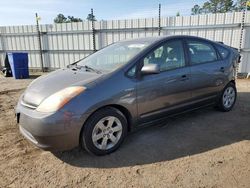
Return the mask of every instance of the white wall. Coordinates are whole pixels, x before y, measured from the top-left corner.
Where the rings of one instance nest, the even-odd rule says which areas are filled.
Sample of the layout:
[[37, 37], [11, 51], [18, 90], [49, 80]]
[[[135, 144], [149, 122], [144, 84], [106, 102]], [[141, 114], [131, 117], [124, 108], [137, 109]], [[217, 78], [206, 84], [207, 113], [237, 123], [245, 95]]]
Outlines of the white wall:
[[[91, 26], [91, 22], [85, 21], [84, 22], [46, 25], [41, 25], [40, 30], [45, 33], [42, 36], [42, 43], [44, 67], [57, 68], [63, 67], [80, 59], [90, 54], [93, 49], [93, 40]], [[238, 48], [240, 39], [242, 14], [240, 11], [235, 13], [213, 14], [191, 16], [169, 17], [161, 18], [161, 35], [190, 35], [203, 37], [215, 41], [221, 41], [228, 45]], [[101, 21], [95, 22], [96, 36], [96, 48], [99, 49], [107, 45], [120, 40], [143, 37], [158, 36], [158, 18], [147, 18], [145, 19], [115, 20], [107, 21]], [[29, 53], [29, 66], [33, 68], [41, 68], [39, 52], [39, 47], [36, 26], [32, 25], [25, 26], [16, 26], [0, 27], [0, 61], [3, 65], [4, 55], [5, 51], [25, 51]], [[243, 61], [238, 72], [250, 72], [250, 12], [247, 12], [245, 21], [246, 25], [244, 32], [242, 49]]]

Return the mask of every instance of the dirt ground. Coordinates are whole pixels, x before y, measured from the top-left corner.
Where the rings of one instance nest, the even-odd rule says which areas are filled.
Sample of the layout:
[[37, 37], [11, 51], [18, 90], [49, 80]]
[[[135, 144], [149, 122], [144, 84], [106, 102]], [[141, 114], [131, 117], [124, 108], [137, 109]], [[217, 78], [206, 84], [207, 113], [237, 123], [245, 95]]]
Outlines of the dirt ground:
[[0, 75], [0, 187], [193, 187], [235, 187], [250, 187], [250, 80], [237, 80], [238, 92], [238, 99], [236, 105], [232, 111], [227, 113], [219, 112], [212, 108], [204, 109], [177, 117], [169, 119], [164, 125], [156, 125], [133, 133], [129, 135], [119, 150], [110, 155], [102, 157], [93, 156], [77, 148], [71, 151], [54, 153], [44, 151], [37, 148], [24, 139], [20, 134], [15, 119], [13, 109], [20, 95], [33, 79], [21, 80], [15, 80], [11, 78], [5, 78]]

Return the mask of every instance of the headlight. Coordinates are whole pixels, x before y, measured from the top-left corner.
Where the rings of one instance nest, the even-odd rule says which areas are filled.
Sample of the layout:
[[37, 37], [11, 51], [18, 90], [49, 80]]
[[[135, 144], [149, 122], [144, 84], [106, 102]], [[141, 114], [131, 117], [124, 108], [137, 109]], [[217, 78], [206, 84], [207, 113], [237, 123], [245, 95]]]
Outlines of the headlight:
[[47, 98], [43, 101], [41, 103], [37, 108], [36, 110], [40, 112], [54, 112], [60, 109], [61, 108], [73, 98], [83, 92], [86, 88], [81, 86], [73, 86], [61, 90], [55, 93]]

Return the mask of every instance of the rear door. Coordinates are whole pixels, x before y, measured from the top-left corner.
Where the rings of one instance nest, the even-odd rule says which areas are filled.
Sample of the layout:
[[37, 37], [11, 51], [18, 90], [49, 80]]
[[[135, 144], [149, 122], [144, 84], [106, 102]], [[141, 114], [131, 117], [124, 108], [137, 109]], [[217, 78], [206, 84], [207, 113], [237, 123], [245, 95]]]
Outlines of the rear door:
[[226, 61], [223, 61], [215, 48], [213, 44], [207, 41], [198, 39], [186, 39], [186, 48], [188, 52], [189, 62], [191, 69], [192, 94], [192, 99], [202, 100], [211, 99], [217, 95], [223, 88], [226, 80], [226, 71], [228, 67]]
[[168, 41], [158, 47], [145, 56], [142, 60], [144, 65], [147, 64], [159, 64], [161, 72], [158, 74], [145, 75], [140, 78], [137, 83], [137, 103], [138, 113], [142, 121], [146, 121], [150, 118], [154, 117], [158, 118], [169, 109], [173, 109], [176, 105], [183, 104], [191, 98], [191, 94], [190, 87], [191, 89], [190, 71], [190, 67], [186, 63], [184, 49], [182, 41], [183, 40], [177, 39]]

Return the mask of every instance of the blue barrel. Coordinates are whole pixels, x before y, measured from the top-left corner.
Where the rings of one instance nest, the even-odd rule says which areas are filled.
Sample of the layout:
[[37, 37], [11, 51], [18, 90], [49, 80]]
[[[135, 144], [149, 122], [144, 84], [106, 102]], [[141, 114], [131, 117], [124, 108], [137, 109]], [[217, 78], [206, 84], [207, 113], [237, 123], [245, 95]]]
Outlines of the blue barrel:
[[11, 68], [12, 74], [15, 79], [20, 79], [29, 78], [28, 60], [28, 53], [9, 53], [7, 54], [9, 63]]

